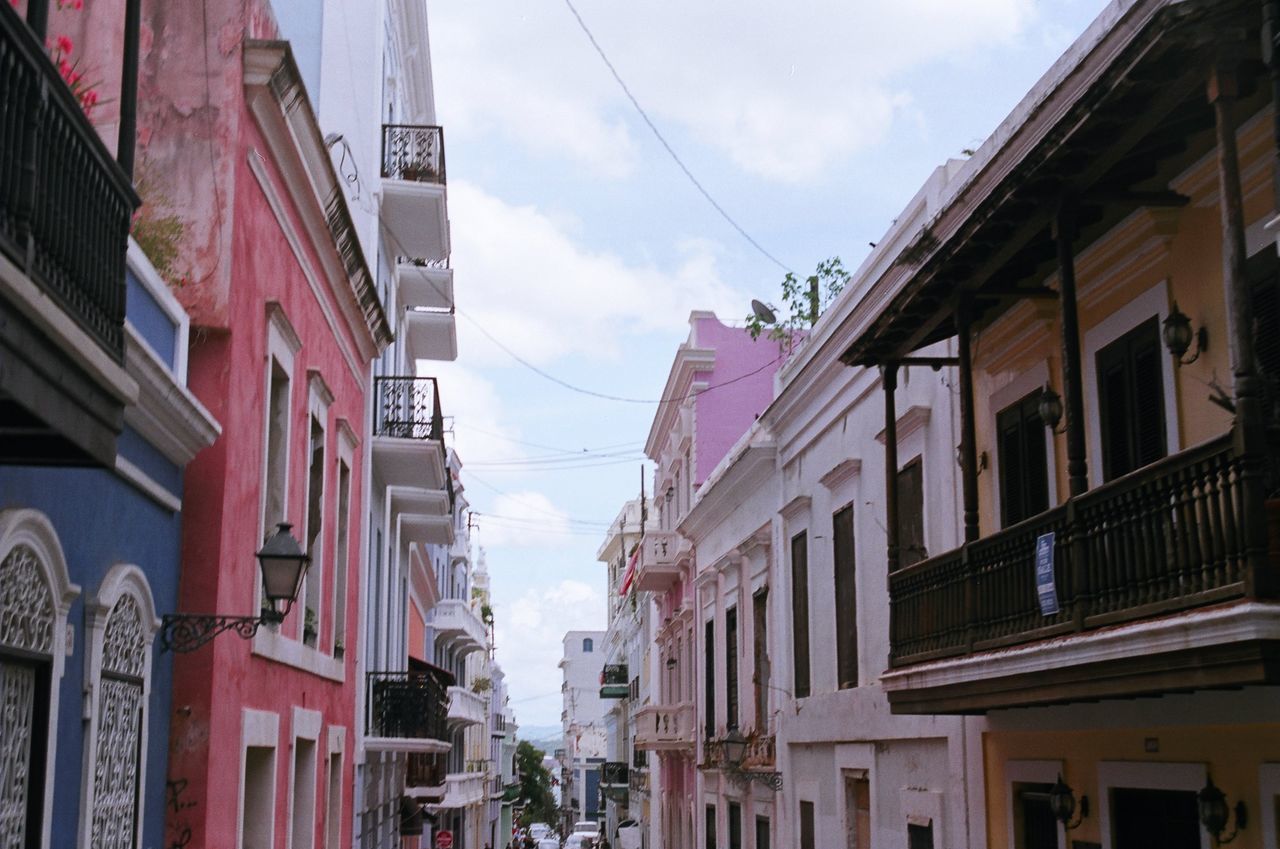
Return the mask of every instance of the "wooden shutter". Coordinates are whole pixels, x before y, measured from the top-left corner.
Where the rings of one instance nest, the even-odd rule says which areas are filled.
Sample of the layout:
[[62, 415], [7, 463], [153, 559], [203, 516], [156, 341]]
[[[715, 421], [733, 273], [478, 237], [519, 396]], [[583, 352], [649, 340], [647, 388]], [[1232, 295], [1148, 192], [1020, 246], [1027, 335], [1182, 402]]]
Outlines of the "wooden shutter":
[[898, 473], [898, 507], [899, 563], [901, 567], [925, 560], [928, 556], [924, 541], [922, 459], [917, 456], [907, 463]]
[[1045, 428], [1037, 410], [1042, 390], [1038, 389], [998, 413], [997, 420], [1002, 526], [1007, 527], [1048, 509], [1048, 466], [1045, 442]]
[[707, 805], [705, 811], [705, 827], [706, 849], [717, 849], [716, 824], [716, 809], [714, 805]]
[[755, 729], [764, 734], [768, 726], [768, 684], [770, 677], [768, 650], [767, 602], [768, 594], [767, 588], [762, 588], [753, 595], [752, 604], [754, 642], [753, 680], [755, 703]]
[[809, 619], [807, 559], [807, 532], [802, 532], [791, 539], [791, 546], [792, 588], [791, 586], [794, 673], [794, 697], [799, 698], [810, 696]]
[[741, 810], [741, 806], [735, 802], [729, 802], [728, 810], [729, 849], [742, 849]]
[[837, 679], [839, 689], [856, 687], [858, 683], [858, 642], [856, 608], [856, 584], [855, 543], [852, 505], [848, 505], [835, 513], [833, 517], [833, 545], [836, 617]]
[[1160, 459], [1168, 452], [1165, 424], [1162, 357], [1167, 355], [1163, 349], [1157, 318], [1152, 317], [1099, 351], [1096, 358], [1102, 434], [1104, 479], [1110, 480]]

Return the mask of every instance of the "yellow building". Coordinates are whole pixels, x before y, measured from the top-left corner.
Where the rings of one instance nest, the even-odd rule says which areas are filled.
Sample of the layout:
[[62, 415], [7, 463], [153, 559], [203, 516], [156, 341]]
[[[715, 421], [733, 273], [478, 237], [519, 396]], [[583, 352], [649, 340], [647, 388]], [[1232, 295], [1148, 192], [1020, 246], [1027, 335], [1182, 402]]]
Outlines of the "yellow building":
[[[1122, 0], [1114, 2], [954, 179], [942, 209], [862, 301], [877, 305], [843, 360], [883, 368], [892, 648], [884, 683], [894, 713], [986, 715], [982, 754], [986, 785], [971, 813], [992, 849], [1211, 847], [1230, 838], [1241, 848], [1280, 847], [1280, 471], [1280, 279], [1275, 90], [1263, 51], [1264, 14], [1278, 4], [1227, 0]], [[943, 489], [905, 480], [896, 445], [894, 391], [904, 370], [956, 366], [965, 544], [943, 554], [918, 550], [912, 522], [928, 511], [908, 502]]]

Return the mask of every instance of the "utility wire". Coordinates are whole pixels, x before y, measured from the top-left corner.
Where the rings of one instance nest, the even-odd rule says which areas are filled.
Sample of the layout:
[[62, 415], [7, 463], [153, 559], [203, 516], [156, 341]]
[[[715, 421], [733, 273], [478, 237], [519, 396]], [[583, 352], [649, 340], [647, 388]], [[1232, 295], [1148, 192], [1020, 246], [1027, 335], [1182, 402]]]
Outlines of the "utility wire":
[[[612, 395], [587, 389], [568, 382], [549, 373], [523, 358], [502, 342], [475, 319], [455, 304], [450, 311], [466, 319], [483, 335], [518, 363], [544, 378], [573, 392], [604, 400], [645, 405], [679, 403], [716, 389], [736, 383], [761, 372], [782, 360], [787, 354], [782, 350], [776, 358], [747, 373], [684, 395], [655, 399], [643, 399]], [[383, 221], [382, 225], [391, 239], [399, 256], [410, 257], [411, 253], [388, 222]], [[448, 297], [428, 275], [426, 280], [435, 292], [448, 302]]]
[[484, 430], [463, 422], [455, 422], [455, 427], [459, 426], [467, 430], [501, 439], [508, 442], [557, 452], [564, 454], [593, 453], [608, 450], [630, 447], [638, 447], [643, 445], [643, 441], [634, 441], [591, 448], [571, 449], [516, 439], [497, 432]]
[[764, 256], [785, 272], [792, 273], [790, 268], [769, 252], [737, 223], [697, 179], [668, 142], [632, 93], [570, 0], [563, 0], [571, 13], [623, 92], [654, 135], [680, 169], [695, 187], [719, 214], [750, 244]]

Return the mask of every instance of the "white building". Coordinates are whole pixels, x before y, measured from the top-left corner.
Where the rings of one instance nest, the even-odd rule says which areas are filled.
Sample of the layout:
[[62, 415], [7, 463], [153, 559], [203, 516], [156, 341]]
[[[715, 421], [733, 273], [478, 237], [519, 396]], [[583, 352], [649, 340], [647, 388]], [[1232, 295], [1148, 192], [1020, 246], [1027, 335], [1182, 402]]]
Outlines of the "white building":
[[605, 762], [608, 749], [605, 715], [608, 705], [600, 696], [602, 670], [605, 656], [603, 649], [604, 631], [568, 631], [563, 638], [563, 654], [559, 665], [562, 670], [564, 753], [560, 763], [561, 817], [570, 827], [573, 822], [585, 820], [596, 821], [602, 812], [598, 805], [599, 795], [600, 766]]
[[657, 768], [657, 758], [650, 762], [647, 751], [635, 747], [638, 713], [647, 705], [652, 683], [657, 678], [656, 652], [652, 650], [655, 635], [652, 597], [635, 586], [635, 570], [643, 530], [656, 529], [656, 521], [646, 521], [647, 506], [640, 500], [627, 501], [610, 527], [596, 556], [607, 568], [608, 627], [604, 639], [604, 668], [625, 684], [613, 684], [608, 677], [602, 681], [601, 695], [612, 702], [607, 713], [608, 759], [601, 775], [605, 801], [605, 833], [614, 844], [621, 843], [619, 829], [638, 832], [636, 837], [627, 834], [626, 839], [653, 846], [654, 834], [638, 835], [656, 825], [657, 819], [650, 795]]
[[[356, 846], [401, 846], [400, 837], [421, 829], [420, 802], [440, 797], [424, 788], [450, 788], [443, 796], [450, 803], [470, 798], [465, 753], [453, 750], [451, 780], [442, 780], [435, 762], [463, 741], [453, 713], [466, 698], [455, 688], [440, 696], [450, 677], [465, 682], [464, 656], [485, 646], [485, 629], [470, 606], [465, 565], [465, 501], [455, 500], [457, 463], [446, 451], [442, 399], [435, 378], [420, 376], [418, 361], [456, 359], [443, 137], [435, 111], [425, 4], [421, 0], [333, 1], [275, 0], [272, 5], [283, 36], [289, 40], [324, 133], [332, 164], [344, 184], [363, 251], [376, 277], [380, 302], [396, 338], [366, 376], [371, 386], [370, 437], [365, 445], [348, 445], [347, 467], [364, 470], [370, 500], [361, 531], [364, 560], [359, 586], [363, 604], [354, 754], [358, 768], [355, 831]], [[386, 712], [417, 699], [419, 723]], [[455, 846], [470, 849], [463, 833], [455, 833]]]

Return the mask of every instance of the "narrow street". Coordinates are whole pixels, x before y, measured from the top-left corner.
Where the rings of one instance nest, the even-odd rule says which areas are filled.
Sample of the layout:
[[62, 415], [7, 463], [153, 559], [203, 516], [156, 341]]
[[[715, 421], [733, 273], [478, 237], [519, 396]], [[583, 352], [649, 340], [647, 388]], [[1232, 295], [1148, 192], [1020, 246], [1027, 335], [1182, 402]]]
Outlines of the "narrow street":
[[1280, 849], [1280, 0], [911, 0], [890, 4], [615, 4], [597, 0], [8, 0], [0, 15], [0, 849], [1218, 849]]

